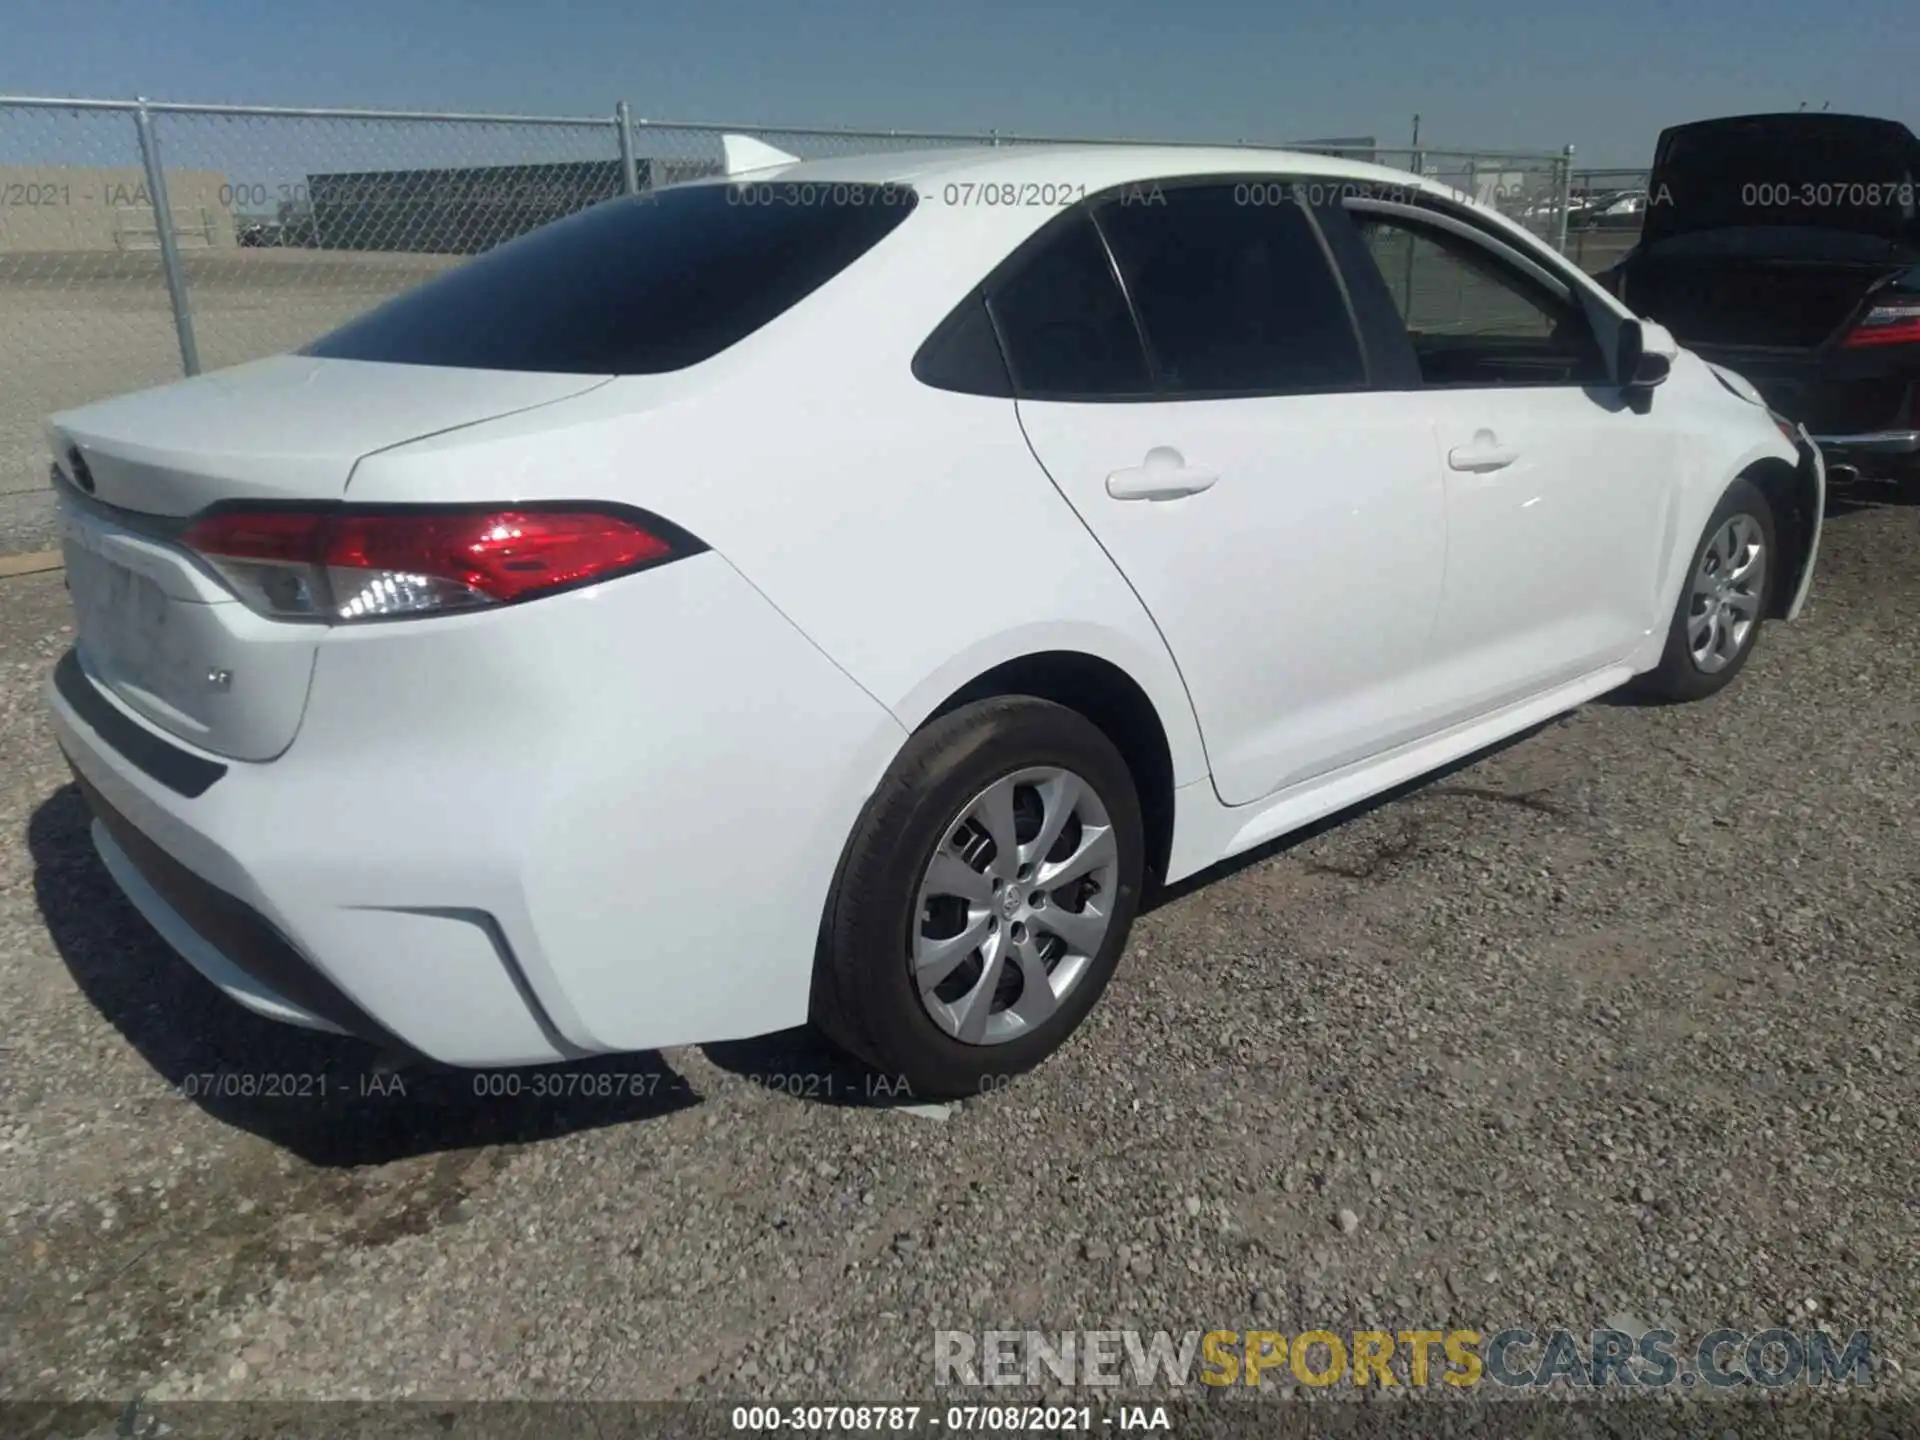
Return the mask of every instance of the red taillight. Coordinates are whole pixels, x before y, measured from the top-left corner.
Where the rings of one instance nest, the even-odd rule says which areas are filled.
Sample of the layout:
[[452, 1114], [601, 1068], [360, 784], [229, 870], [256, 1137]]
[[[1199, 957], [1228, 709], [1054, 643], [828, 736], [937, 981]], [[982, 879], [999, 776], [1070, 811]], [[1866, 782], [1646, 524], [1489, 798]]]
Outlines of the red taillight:
[[1842, 342], [1843, 348], [1862, 348], [1889, 345], [1920, 343], [1920, 298], [1875, 305]]
[[253, 609], [275, 617], [343, 621], [438, 613], [507, 603], [642, 568], [700, 548], [659, 521], [618, 511], [581, 509], [343, 509], [311, 511], [237, 508], [204, 516], [190, 527], [183, 542], [206, 559]]

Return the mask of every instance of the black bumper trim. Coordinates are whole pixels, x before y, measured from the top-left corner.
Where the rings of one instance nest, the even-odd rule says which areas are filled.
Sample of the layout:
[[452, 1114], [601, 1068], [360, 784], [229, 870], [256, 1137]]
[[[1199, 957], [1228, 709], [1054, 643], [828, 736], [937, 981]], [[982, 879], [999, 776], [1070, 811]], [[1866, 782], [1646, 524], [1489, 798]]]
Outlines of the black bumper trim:
[[1809, 438], [1824, 449], [1871, 451], [1881, 453], [1910, 454], [1920, 452], [1920, 430], [1904, 429], [1850, 434], [1814, 435]]
[[258, 911], [198, 876], [151, 840], [99, 793], [76, 767], [72, 767], [76, 782], [91, 811], [153, 890], [195, 933], [255, 982], [292, 1004], [369, 1043], [411, 1057], [418, 1053], [370, 1016], [316, 968]]
[[56, 665], [53, 678], [57, 692], [102, 741], [152, 779], [186, 798], [198, 798], [227, 773], [228, 766], [204, 759], [172, 745], [119, 710], [94, 685], [80, 666], [76, 649], [69, 649]]

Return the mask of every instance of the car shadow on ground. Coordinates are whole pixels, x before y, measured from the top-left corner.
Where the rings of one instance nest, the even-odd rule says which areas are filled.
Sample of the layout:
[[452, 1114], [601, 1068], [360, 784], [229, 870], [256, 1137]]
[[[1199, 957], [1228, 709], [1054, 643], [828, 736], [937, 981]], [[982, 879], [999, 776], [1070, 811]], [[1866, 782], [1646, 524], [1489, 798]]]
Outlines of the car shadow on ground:
[[802, 1026], [744, 1040], [708, 1043], [700, 1051], [717, 1067], [776, 1094], [829, 1106], [881, 1109], [930, 1103], [925, 1096], [914, 1095], [903, 1077], [888, 1076], [843, 1052], [812, 1026]]
[[76, 787], [68, 784], [40, 805], [29, 820], [28, 835], [38, 907], [63, 962], [88, 1000], [132, 1044], [165, 1085], [225, 1124], [253, 1133], [316, 1165], [357, 1166], [480, 1146], [523, 1143], [670, 1114], [700, 1101], [688, 1082], [651, 1051], [561, 1065], [478, 1072], [389, 1057], [360, 1041], [268, 1021], [229, 1000], [168, 947], [123, 897], [92, 848], [89, 815]]
[[1417, 796], [1467, 799], [1512, 805], [1545, 813], [1557, 813], [1555, 803], [1531, 792], [1508, 792], [1481, 786], [1448, 784], [1454, 777], [1493, 756], [1516, 747], [1571, 717], [1563, 714], [1535, 724], [1468, 755], [1249, 850], [1230, 857], [1173, 884], [1155, 887], [1140, 910], [1142, 914], [1150, 913], [1248, 869], [1285, 854], [1362, 817]]

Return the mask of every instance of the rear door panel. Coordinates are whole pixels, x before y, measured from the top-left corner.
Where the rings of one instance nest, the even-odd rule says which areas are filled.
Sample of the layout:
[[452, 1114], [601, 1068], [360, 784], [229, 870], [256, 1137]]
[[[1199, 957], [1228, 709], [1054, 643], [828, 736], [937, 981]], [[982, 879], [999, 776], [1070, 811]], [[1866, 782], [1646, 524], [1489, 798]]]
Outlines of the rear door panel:
[[1431, 424], [1398, 396], [1371, 389], [1362, 346], [1314, 225], [1286, 182], [1175, 181], [1143, 203], [1129, 194], [1096, 206], [1099, 224], [1061, 230], [1054, 248], [993, 289], [988, 303], [1008, 352], [1021, 423], [1037, 459], [1140, 597], [1175, 658], [1194, 704], [1219, 797], [1243, 805], [1417, 736], [1434, 699], [1424, 680], [1446, 555], [1445, 496]]
[[[1445, 494], [1431, 425], [1398, 395], [1350, 394], [1120, 405], [1018, 402], [1021, 422], [1042, 465], [1136, 590], [1169, 644], [1192, 696], [1221, 800], [1240, 805], [1416, 736], [1433, 701], [1428, 643], [1446, 558]], [[1159, 446], [1220, 477], [1205, 492], [1170, 501], [1118, 501], [1108, 493], [1108, 475], [1137, 466]]]

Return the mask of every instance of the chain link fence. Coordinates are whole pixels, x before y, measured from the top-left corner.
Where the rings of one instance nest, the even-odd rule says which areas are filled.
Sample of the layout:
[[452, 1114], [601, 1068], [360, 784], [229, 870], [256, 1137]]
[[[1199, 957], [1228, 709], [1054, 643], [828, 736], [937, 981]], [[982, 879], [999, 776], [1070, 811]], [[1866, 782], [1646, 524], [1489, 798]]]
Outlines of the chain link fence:
[[[177, 379], [182, 365], [158, 241], [154, 209], [135, 124], [125, 112], [0, 110], [0, 341], [0, 551], [40, 548], [48, 516], [46, 446], [40, 429], [45, 416], [59, 407]], [[194, 215], [177, 216], [182, 233], [193, 230]], [[193, 194], [193, 181], [181, 175], [182, 195]]]
[[[950, 147], [1143, 143], [1137, 139], [974, 132], [869, 131], [668, 123], [630, 117], [624, 103], [607, 117], [499, 116], [0, 97], [0, 487], [0, 554], [52, 544], [42, 420], [61, 409], [294, 348], [466, 258], [547, 222], [609, 198], [723, 172], [722, 135], [745, 134], [805, 159]], [[1382, 148], [1363, 138], [1264, 143], [1364, 160], [1430, 176], [1500, 209], [1554, 244], [1567, 247], [1571, 153]]]

